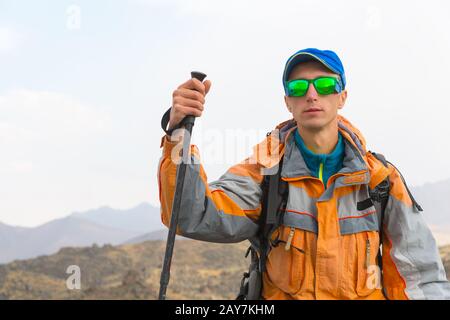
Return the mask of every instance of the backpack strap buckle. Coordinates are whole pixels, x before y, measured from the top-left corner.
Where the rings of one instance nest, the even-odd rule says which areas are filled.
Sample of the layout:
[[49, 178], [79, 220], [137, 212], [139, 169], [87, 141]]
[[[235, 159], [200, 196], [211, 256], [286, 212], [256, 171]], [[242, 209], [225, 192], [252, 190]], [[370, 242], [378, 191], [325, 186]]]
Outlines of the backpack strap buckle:
[[381, 202], [389, 198], [390, 186], [390, 182], [386, 179], [380, 183], [373, 189], [369, 191], [370, 198], [374, 201]]

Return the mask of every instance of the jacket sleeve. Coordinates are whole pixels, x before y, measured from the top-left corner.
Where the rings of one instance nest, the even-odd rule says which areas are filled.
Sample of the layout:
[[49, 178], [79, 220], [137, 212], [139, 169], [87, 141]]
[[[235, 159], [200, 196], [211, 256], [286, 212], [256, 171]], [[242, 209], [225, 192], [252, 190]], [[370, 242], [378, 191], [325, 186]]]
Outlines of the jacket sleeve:
[[383, 285], [387, 299], [450, 299], [450, 288], [436, 242], [422, 215], [427, 213], [418, 211], [412, 201], [398, 171], [393, 169], [390, 179], [391, 186], [390, 195], [385, 212], [385, 216], [383, 221], [384, 233], [382, 249]]
[[[261, 203], [262, 192], [261, 188], [262, 176], [260, 172], [260, 166], [247, 159], [243, 162], [232, 167], [216, 181], [208, 183], [206, 174], [201, 164], [198, 150], [195, 145], [191, 145], [190, 154], [191, 163], [187, 165], [177, 229], [177, 234], [193, 239], [213, 242], [228, 243], [239, 242], [254, 236], [258, 229], [257, 220], [261, 211]], [[182, 142], [171, 142], [169, 136], [164, 136], [161, 145], [163, 150], [158, 169], [159, 195], [161, 206], [161, 217], [164, 224], [169, 227], [176, 183], [177, 163], [180, 159], [179, 153], [182, 148]]]

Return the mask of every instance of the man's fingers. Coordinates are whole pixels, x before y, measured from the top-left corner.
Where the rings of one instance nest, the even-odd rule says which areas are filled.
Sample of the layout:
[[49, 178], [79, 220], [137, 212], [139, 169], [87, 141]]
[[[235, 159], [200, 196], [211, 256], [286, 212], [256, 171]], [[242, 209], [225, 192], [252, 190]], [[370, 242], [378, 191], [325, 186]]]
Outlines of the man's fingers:
[[169, 129], [173, 128], [180, 123], [184, 117], [191, 115], [196, 117], [200, 117], [204, 109], [205, 97], [211, 86], [211, 81], [207, 80], [203, 83], [197, 79], [192, 78], [179, 86], [172, 94], [172, 106], [170, 114]]
[[209, 91], [211, 87], [211, 83], [212, 84], [210, 80], [205, 80], [203, 83], [205, 87], [205, 95], [208, 94]]
[[173, 98], [173, 103], [174, 105], [183, 107], [186, 106], [191, 107], [201, 110], [205, 109], [204, 108], [203, 103], [200, 102], [200, 101], [182, 97], [180, 96]]
[[176, 89], [173, 93], [173, 98], [175, 99], [178, 97], [182, 97], [194, 100], [196, 100], [204, 104], [205, 102], [205, 100], [204, 95], [203, 95], [199, 92], [194, 90], [183, 88], [179, 88], [181, 89]]
[[193, 107], [185, 106], [179, 106], [177, 110], [179, 110], [182, 115], [182, 119], [183, 118], [186, 116], [192, 115], [198, 117], [200, 117], [202, 113], [202, 111], [197, 108]]
[[191, 79], [190, 79], [178, 87], [178, 89], [186, 88], [187, 89], [195, 90], [199, 92], [203, 95], [205, 95], [205, 85], [197, 79], [193, 78]]

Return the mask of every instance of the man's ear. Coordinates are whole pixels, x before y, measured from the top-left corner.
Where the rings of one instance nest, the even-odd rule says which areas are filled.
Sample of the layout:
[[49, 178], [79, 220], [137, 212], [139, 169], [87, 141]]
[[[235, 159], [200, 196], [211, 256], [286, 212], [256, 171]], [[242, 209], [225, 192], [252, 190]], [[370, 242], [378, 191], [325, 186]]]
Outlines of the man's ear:
[[338, 109], [342, 109], [344, 107], [347, 97], [347, 90], [343, 90], [340, 95], [339, 100], [339, 102]]
[[285, 103], [287, 108], [290, 113], [292, 113], [292, 109], [289, 104], [288, 101], [288, 97], [286, 96], [284, 96]]

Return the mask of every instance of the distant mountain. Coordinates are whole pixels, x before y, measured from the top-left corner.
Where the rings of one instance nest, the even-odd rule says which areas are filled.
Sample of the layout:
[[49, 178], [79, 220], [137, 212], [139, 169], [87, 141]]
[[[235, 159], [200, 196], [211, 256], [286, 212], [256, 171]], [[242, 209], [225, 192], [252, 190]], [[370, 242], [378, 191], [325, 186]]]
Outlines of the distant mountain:
[[24, 259], [57, 252], [61, 248], [66, 246], [77, 247], [90, 246], [95, 243], [100, 244], [118, 244], [139, 234], [139, 232], [111, 228], [99, 225], [89, 221], [72, 217], [68, 217], [55, 220], [35, 228], [20, 228], [10, 227], [3, 225], [0, 231], [0, 263], [4, 263], [18, 259]]
[[417, 201], [423, 208], [423, 216], [439, 245], [443, 245], [450, 244], [450, 207], [447, 202], [450, 195], [450, 179], [445, 180], [433, 183], [428, 183], [421, 186], [413, 187], [411, 189], [412, 194]]
[[25, 233], [32, 228], [20, 227], [11, 226], [1, 223], [0, 221], [0, 243], [13, 244], [17, 236], [18, 236]]
[[22, 241], [18, 239], [23, 239], [30, 228], [18, 227], [11, 226], [1, 223], [0, 224], [0, 263], [6, 262], [14, 259], [16, 255], [18, 250], [16, 249], [17, 245]]
[[[150, 241], [161, 240], [166, 241], [167, 239], [168, 234], [168, 230], [166, 227], [165, 229], [159, 230], [144, 234], [134, 238], [128, 240], [123, 243], [124, 244], [134, 244], [141, 243], [146, 241]], [[178, 240], [185, 240], [189, 238], [187, 238], [177, 235], [176, 238]]]
[[10, 226], [0, 223], [0, 263], [6, 263], [18, 259], [25, 259], [56, 252], [63, 247], [77, 247], [90, 246], [95, 243], [99, 245], [106, 244], [119, 244], [147, 233], [165, 228], [160, 219], [159, 209], [145, 203], [128, 210], [116, 210], [108, 207], [104, 207], [90, 211], [74, 213], [64, 218], [53, 220], [38, 227], [28, 228]]
[[84, 212], [76, 212], [72, 214], [73, 217], [80, 218], [105, 226], [143, 233], [152, 232], [166, 227], [161, 223], [160, 209], [147, 203], [143, 203], [133, 208], [124, 210], [114, 209], [106, 206], [97, 209]]
[[450, 199], [450, 179], [445, 180], [433, 183], [429, 183], [419, 186], [410, 188], [413, 195], [424, 210], [424, 217], [429, 224], [436, 225], [446, 225], [450, 226], [450, 207], [447, 201]]

